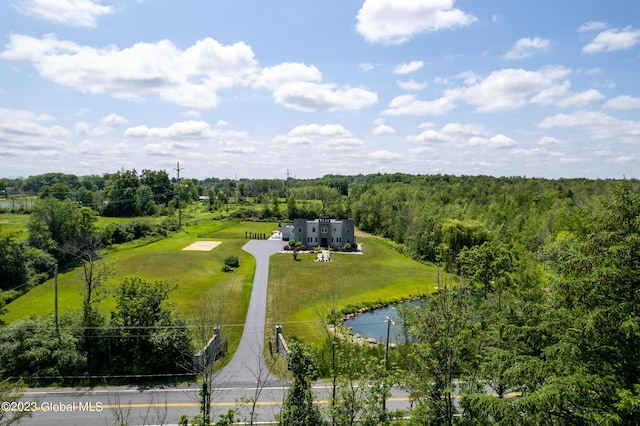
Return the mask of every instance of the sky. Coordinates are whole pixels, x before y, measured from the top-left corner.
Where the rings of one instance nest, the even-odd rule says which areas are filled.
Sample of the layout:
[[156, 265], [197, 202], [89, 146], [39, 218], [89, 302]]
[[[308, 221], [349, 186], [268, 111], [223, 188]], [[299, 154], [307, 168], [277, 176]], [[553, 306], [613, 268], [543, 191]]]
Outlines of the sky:
[[518, 176], [550, 178], [640, 178], [640, 2], [636, 0], [226, 0], [3, 0], [0, 4], [0, 177], [23, 177], [51, 172], [91, 175], [133, 169], [164, 170], [175, 178], [178, 161], [182, 178], [313, 178], [331, 174], [347, 175], [389, 173]]

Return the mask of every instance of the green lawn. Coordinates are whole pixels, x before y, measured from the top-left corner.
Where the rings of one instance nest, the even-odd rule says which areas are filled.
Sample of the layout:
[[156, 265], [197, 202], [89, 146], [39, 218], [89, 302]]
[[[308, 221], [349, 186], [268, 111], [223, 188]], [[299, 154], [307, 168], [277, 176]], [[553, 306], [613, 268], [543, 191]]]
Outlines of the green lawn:
[[270, 263], [270, 279], [268, 293], [267, 315], [268, 331], [271, 335], [276, 324], [282, 324], [284, 336], [295, 336], [313, 343], [320, 343], [324, 337], [324, 332], [320, 324], [320, 318], [325, 318], [332, 305], [338, 309], [361, 302], [386, 302], [432, 292], [436, 284], [437, 271], [435, 267], [416, 262], [394, 250], [384, 239], [370, 236], [358, 236], [358, 242], [363, 243], [363, 254], [331, 253], [332, 262], [324, 263], [314, 261], [316, 255], [310, 254], [298, 255], [299, 261], [294, 262], [291, 254], [279, 254], [272, 256]]
[[25, 214], [13, 213], [0, 213], [0, 235], [13, 234], [19, 239], [24, 239], [28, 237], [27, 224], [29, 219], [29, 215]]
[[[176, 284], [177, 288], [170, 294], [169, 302], [195, 325], [206, 301], [217, 307], [219, 301], [224, 304], [223, 332], [229, 340], [229, 347], [232, 352], [239, 342], [249, 301], [255, 266], [255, 259], [241, 248], [246, 242], [245, 233], [270, 234], [276, 227], [276, 223], [214, 221], [202, 217], [172, 236], [146, 245], [124, 245], [106, 255], [104, 260], [113, 266], [114, 274], [104, 287], [111, 292], [124, 276], [139, 276], [148, 281], [161, 280]], [[385, 302], [423, 294], [434, 289], [437, 271], [435, 267], [416, 262], [398, 253], [384, 239], [363, 235], [357, 240], [364, 245], [364, 254], [332, 253], [332, 263], [314, 262], [314, 254], [300, 254], [296, 263], [290, 254], [277, 254], [271, 257], [267, 312], [268, 334], [273, 333], [274, 324], [281, 323], [286, 336], [294, 335], [311, 342], [320, 342], [324, 336], [318, 320], [324, 317], [332, 305], [340, 309], [348, 305], [366, 302]], [[31, 314], [52, 314], [54, 309], [53, 280], [49, 280], [8, 305], [2, 320], [10, 322]], [[82, 283], [78, 271], [69, 271], [59, 275], [59, 307], [61, 313], [80, 309], [82, 302]], [[203, 252], [181, 250], [197, 240], [213, 240], [223, 242], [211, 251]], [[224, 258], [232, 255], [239, 256], [240, 266], [236, 272], [224, 274], [221, 270]], [[115, 308], [115, 300], [110, 294], [98, 305], [106, 314]]]
[[[215, 238], [222, 243], [210, 251], [182, 251], [184, 247], [202, 239], [197, 236], [221, 225], [217, 222], [203, 221], [199, 225], [191, 226], [171, 237], [144, 246], [121, 250], [105, 256], [104, 261], [113, 266], [114, 274], [104, 287], [109, 291], [115, 289], [120, 279], [127, 276], [137, 276], [150, 281], [158, 280], [174, 283], [178, 286], [169, 296], [169, 300], [179, 312], [195, 324], [205, 301], [217, 306], [220, 299], [224, 305], [223, 323], [228, 324], [222, 331], [229, 340], [229, 350], [235, 350], [241, 335], [251, 292], [255, 266], [255, 259], [241, 249], [247, 240], [228, 238]], [[9, 323], [30, 314], [53, 314], [54, 308], [53, 280], [49, 280], [6, 306], [8, 312], [1, 318]], [[80, 309], [82, 302], [82, 283], [78, 270], [59, 275], [59, 309], [61, 313]], [[251, 232], [261, 232], [263, 228], [274, 229], [277, 224], [242, 222], [225, 227], [234, 235], [244, 234], [245, 229]], [[221, 272], [223, 260], [232, 255], [238, 256], [241, 265], [236, 272], [226, 273]], [[115, 308], [115, 299], [109, 295], [98, 305], [106, 314]]]

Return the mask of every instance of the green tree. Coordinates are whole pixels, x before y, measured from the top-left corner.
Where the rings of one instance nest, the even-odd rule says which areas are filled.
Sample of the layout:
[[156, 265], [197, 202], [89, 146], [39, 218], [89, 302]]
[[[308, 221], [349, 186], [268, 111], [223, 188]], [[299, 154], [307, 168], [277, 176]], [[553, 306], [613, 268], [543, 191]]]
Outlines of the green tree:
[[281, 424], [294, 426], [297, 425], [320, 425], [324, 424], [320, 410], [313, 403], [313, 395], [311, 387], [311, 382], [317, 378], [316, 363], [312, 349], [299, 340], [292, 338], [289, 344], [289, 351], [287, 357], [287, 361], [290, 371], [293, 376], [293, 381], [287, 391], [279, 420]]
[[84, 372], [85, 359], [77, 349], [78, 339], [72, 332], [76, 325], [72, 316], [62, 316], [60, 331], [56, 336], [54, 322], [52, 317], [38, 317], [34, 315], [7, 325], [0, 328], [0, 364], [3, 368], [3, 373], [12, 377], [21, 377], [33, 384], [41, 383], [49, 384], [53, 381], [60, 381], [62, 376], [76, 376]]
[[455, 262], [458, 254], [465, 248], [470, 248], [490, 240], [490, 233], [480, 222], [473, 220], [463, 221], [452, 219], [447, 219], [442, 225], [441, 233], [442, 239], [440, 250], [441, 259], [446, 263], [448, 270], [453, 270], [456, 266]]
[[298, 218], [299, 211], [298, 210], [295, 197], [292, 195], [290, 195], [287, 200], [287, 215], [290, 220], [294, 220], [294, 219]]
[[190, 334], [185, 320], [171, 309], [166, 300], [170, 291], [176, 287], [163, 282], [147, 282], [138, 277], [129, 277], [122, 281], [116, 292], [116, 311], [112, 313], [111, 328], [122, 338], [115, 342], [112, 352], [113, 366], [124, 373], [135, 374], [175, 373], [184, 371], [186, 367], [190, 368], [191, 358], [193, 350]]
[[[62, 201], [52, 198], [45, 198], [35, 202], [28, 222], [29, 242], [31, 246], [42, 249], [59, 257], [68, 253], [63, 252], [63, 247], [75, 244], [76, 241], [86, 236], [95, 234], [95, 223], [97, 219], [96, 212], [87, 207], [78, 208], [76, 204], [69, 199]], [[65, 259], [58, 259], [64, 262]]]
[[113, 176], [110, 184], [106, 189], [107, 196], [109, 201], [105, 208], [103, 214], [107, 216], [126, 217], [132, 217], [137, 215], [136, 202], [136, 192], [140, 184], [136, 170], [128, 170], [119, 172]]
[[472, 319], [473, 315], [469, 292], [465, 286], [461, 285], [454, 287], [445, 284], [443, 288], [423, 299], [420, 307], [408, 307], [400, 312], [409, 336], [414, 343], [404, 348], [408, 351], [405, 355], [408, 367], [406, 382], [411, 398], [414, 402], [414, 414], [421, 424], [435, 424], [452, 425], [458, 412], [454, 402], [457, 394], [455, 381], [463, 377], [470, 371], [477, 367], [475, 364], [478, 352], [478, 339]]
[[154, 200], [156, 204], [161, 204], [167, 207], [169, 200], [174, 196], [174, 189], [170, 179], [166, 171], [163, 170], [159, 171], [155, 171], [144, 169], [140, 176], [140, 184], [149, 187], [152, 191]]
[[0, 234], [0, 289], [9, 289], [20, 286], [28, 282], [29, 278], [29, 272], [27, 255], [23, 242], [16, 241], [14, 236], [10, 235]]
[[456, 261], [460, 268], [462, 274], [469, 279], [471, 283], [478, 287], [486, 299], [488, 293], [496, 292], [498, 295], [498, 308], [501, 307], [500, 300], [500, 296], [504, 288], [510, 286], [512, 281], [511, 273], [514, 271], [514, 264], [509, 247], [505, 244], [486, 241], [480, 245], [472, 246], [471, 248], [465, 247], [460, 252]]
[[[586, 235], [560, 235], [550, 247], [550, 264], [556, 274], [552, 281], [553, 309], [566, 311], [573, 320], [569, 327], [561, 329], [553, 355], [564, 358], [565, 364], [573, 366], [561, 378], [571, 382], [573, 392], [563, 393], [581, 399], [572, 401], [584, 409], [566, 414], [579, 419], [607, 419], [619, 424], [640, 424], [640, 409], [629, 410], [629, 402], [637, 398], [640, 381], [640, 265], [640, 195], [628, 181], [622, 181], [600, 207], [594, 209]], [[577, 392], [584, 389], [591, 393]]]
[[140, 185], [136, 190], [136, 211], [137, 215], [144, 216], [153, 216], [156, 212], [156, 204], [154, 200], [154, 194], [152, 190], [149, 186], [145, 185]]

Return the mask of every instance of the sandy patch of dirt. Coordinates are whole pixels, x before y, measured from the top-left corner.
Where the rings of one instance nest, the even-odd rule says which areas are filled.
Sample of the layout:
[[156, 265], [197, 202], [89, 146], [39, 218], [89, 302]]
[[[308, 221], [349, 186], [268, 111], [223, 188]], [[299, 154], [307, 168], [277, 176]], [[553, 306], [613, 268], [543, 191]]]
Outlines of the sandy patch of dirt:
[[220, 241], [197, 241], [182, 249], [182, 250], [197, 251], [210, 251], [221, 243]]

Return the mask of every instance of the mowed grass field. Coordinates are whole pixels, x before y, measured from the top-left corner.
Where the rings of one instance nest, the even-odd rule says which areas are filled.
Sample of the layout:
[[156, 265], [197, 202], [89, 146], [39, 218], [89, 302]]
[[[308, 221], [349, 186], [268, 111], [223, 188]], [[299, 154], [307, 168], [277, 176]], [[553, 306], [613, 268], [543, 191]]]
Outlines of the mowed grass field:
[[[245, 233], [264, 234], [268, 236], [277, 227], [277, 223], [216, 221], [192, 216], [183, 231], [161, 240], [145, 245], [135, 242], [128, 249], [126, 244], [106, 255], [104, 261], [113, 267], [113, 274], [104, 287], [108, 295], [97, 305], [106, 315], [116, 308], [112, 293], [124, 276], [138, 276], [149, 281], [165, 281], [178, 286], [169, 294], [169, 302], [195, 326], [204, 309], [217, 310], [222, 305], [223, 334], [228, 338], [230, 351], [234, 351], [242, 333], [252, 287], [255, 265], [253, 257], [241, 249], [246, 242]], [[316, 254], [300, 254], [295, 263], [290, 253], [271, 256], [267, 308], [267, 334], [272, 335], [276, 324], [282, 324], [285, 336], [295, 336], [313, 343], [320, 343], [325, 336], [320, 319], [324, 319], [332, 306], [341, 309], [350, 304], [384, 302], [421, 295], [434, 290], [437, 273], [436, 267], [416, 262], [398, 253], [389, 242], [380, 238], [359, 233], [358, 241], [363, 244], [363, 254], [331, 253], [332, 262], [326, 263], [315, 262]], [[1, 318], [8, 323], [32, 314], [45, 315], [54, 313], [53, 280], [49, 280], [8, 305], [7, 312]], [[82, 305], [82, 282], [78, 269], [59, 274], [59, 309], [61, 314], [79, 310]], [[7, 223], [0, 229], [26, 232], [27, 215], [0, 215]], [[210, 251], [187, 251], [181, 250], [196, 241], [221, 241], [220, 245]], [[239, 256], [240, 266], [235, 273], [225, 273], [221, 271], [224, 259], [232, 255]], [[99, 227], [115, 221], [110, 218], [101, 218]]]
[[316, 254], [302, 254], [298, 256], [299, 261], [293, 261], [292, 254], [277, 254], [271, 257], [270, 265], [267, 312], [268, 334], [273, 335], [276, 324], [282, 324], [285, 337], [294, 336], [315, 344], [322, 342], [326, 335], [321, 320], [325, 320], [332, 307], [339, 310], [349, 305], [364, 302], [387, 302], [432, 292], [436, 285], [438, 271], [435, 266], [420, 263], [400, 254], [384, 239], [371, 236], [359, 235], [357, 241], [363, 244], [363, 254], [331, 253], [331, 262], [316, 262]]
[[19, 239], [24, 239], [28, 237], [27, 224], [29, 219], [29, 215], [25, 214], [9, 213], [0, 213], [0, 235], [12, 235]]
[[[169, 302], [194, 325], [198, 323], [198, 317], [203, 315], [202, 310], [223, 305], [222, 321], [226, 326], [221, 330], [228, 340], [230, 352], [234, 350], [241, 336], [252, 287], [255, 265], [255, 259], [241, 248], [248, 240], [227, 237], [228, 233], [244, 236], [245, 231], [270, 234], [271, 230], [276, 229], [276, 223], [230, 222], [221, 226], [221, 222], [201, 221], [196, 225], [192, 225], [166, 239], [142, 246], [113, 252], [104, 257], [104, 261], [113, 268], [113, 274], [104, 286], [107, 296], [97, 305], [106, 314], [115, 309], [115, 300], [112, 293], [123, 277], [138, 276], [149, 281], [163, 281], [175, 284], [177, 288], [169, 294]], [[45, 315], [54, 313], [54, 281], [49, 280], [6, 306], [8, 312], [1, 317], [8, 323], [32, 314]], [[83, 284], [78, 269], [59, 274], [58, 295], [60, 313], [80, 310], [82, 304]], [[187, 251], [181, 250], [194, 242], [205, 240], [221, 241], [212, 251]], [[233, 255], [239, 257], [240, 265], [236, 272], [226, 273], [221, 271], [224, 259]], [[227, 232], [219, 233], [210, 231], [222, 228]], [[208, 238], [198, 238], [202, 234], [207, 234]]]

